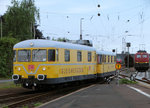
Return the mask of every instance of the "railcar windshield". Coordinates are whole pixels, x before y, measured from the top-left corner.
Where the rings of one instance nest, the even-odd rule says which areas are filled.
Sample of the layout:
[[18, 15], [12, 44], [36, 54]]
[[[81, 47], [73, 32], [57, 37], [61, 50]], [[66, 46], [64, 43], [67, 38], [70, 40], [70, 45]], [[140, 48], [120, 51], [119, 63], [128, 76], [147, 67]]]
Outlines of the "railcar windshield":
[[147, 58], [147, 55], [143, 55], [142, 54], [143, 58]]
[[35, 62], [43, 62], [47, 60], [47, 51], [44, 49], [36, 49], [32, 51], [32, 61]]
[[137, 58], [141, 58], [141, 55], [137, 55]]
[[18, 50], [18, 62], [29, 62], [31, 58], [31, 52], [32, 51], [28, 50], [24, 49], [26, 50]]

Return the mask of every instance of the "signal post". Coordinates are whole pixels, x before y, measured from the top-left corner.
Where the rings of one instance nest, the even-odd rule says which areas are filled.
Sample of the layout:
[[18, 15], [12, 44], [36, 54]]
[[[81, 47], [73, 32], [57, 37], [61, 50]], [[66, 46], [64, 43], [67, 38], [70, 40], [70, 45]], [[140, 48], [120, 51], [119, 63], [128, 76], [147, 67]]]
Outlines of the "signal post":
[[117, 79], [117, 83], [119, 87], [119, 75], [121, 67], [121, 64], [120, 63], [116, 63], [115, 67], [116, 69]]

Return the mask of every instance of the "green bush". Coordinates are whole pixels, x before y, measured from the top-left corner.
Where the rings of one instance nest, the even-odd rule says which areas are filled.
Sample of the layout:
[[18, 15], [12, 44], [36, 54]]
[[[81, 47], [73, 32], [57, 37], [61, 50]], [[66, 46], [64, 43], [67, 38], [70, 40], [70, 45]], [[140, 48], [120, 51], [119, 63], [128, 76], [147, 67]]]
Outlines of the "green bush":
[[137, 82], [136, 81], [132, 81], [127, 79], [120, 79], [119, 82], [121, 84], [136, 84]]
[[3, 37], [5, 38], [0, 39], [0, 78], [6, 78], [11, 76], [13, 71], [13, 48], [14, 44], [15, 44], [20, 41], [14, 38], [7, 38]]

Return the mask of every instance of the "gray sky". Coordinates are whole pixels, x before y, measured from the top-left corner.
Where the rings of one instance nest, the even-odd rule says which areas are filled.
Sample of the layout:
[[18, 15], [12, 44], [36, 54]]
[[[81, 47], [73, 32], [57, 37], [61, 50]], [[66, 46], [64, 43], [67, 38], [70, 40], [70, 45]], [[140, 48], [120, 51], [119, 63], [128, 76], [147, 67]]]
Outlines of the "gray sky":
[[[108, 51], [110, 51], [117, 48], [117, 51], [120, 52], [122, 51], [122, 41], [124, 38], [126, 42], [131, 42], [131, 46], [130, 50], [131, 52], [135, 52], [140, 49], [142, 49], [142, 45], [140, 44], [144, 44], [143, 46], [149, 53], [150, 51], [150, 46], [149, 42], [150, 38], [149, 39], [150, 31], [149, 27], [150, 23], [150, 1], [148, 0], [35, 0], [35, 4], [40, 10], [41, 22], [39, 23], [40, 27], [39, 28], [43, 33], [45, 37], [49, 36], [52, 38], [65, 37], [73, 40], [78, 39], [79, 39], [80, 31], [80, 19], [83, 18], [85, 19], [82, 22], [83, 35], [83, 39], [88, 39], [93, 40], [94, 46], [94, 47]], [[11, 0], [0, 0], [0, 15], [4, 14]], [[102, 16], [97, 16], [98, 13], [102, 14], [100, 15]], [[97, 7], [98, 4], [100, 4], [100, 8]], [[127, 31], [129, 32], [124, 32]]]

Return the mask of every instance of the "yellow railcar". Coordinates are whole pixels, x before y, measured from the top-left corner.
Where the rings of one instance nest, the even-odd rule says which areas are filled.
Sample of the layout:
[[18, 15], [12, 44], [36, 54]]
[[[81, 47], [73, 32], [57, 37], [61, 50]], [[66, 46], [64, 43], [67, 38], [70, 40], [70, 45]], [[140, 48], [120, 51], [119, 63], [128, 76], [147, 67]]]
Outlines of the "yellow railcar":
[[112, 53], [103, 51], [96, 51], [96, 49], [92, 47], [87, 46], [68, 43], [60, 42], [45, 40], [38, 39], [36, 40], [29, 40], [23, 41], [19, 43], [14, 46], [14, 60], [13, 73], [12, 78], [16, 84], [22, 84], [22, 86], [26, 88], [39, 87], [42, 85], [48, 85], [46, 84], [52, 85], [70, 82], [75, 81], [79, 81], [83, 80], [101, 78], [108, 77], [115, 74], [115, 61], [116, 55]]
[[38, 86], [44, 84], [58, 84], [67, 82], [83, 80], [97, 78], [96, 64], [97, 62], [96, 55], [96, 51], [93, 47], [89, 47], [87, 46], [68, 43], [60, 42], [45, 40], [37, 39], [39, 40], [29, 40], [23, 41], [19, 43], [14, 46], [14, 59], [13, 74], [12, 78], [16, 84], [21, 83], [23, 87], [30, 88], [33, 86]]

